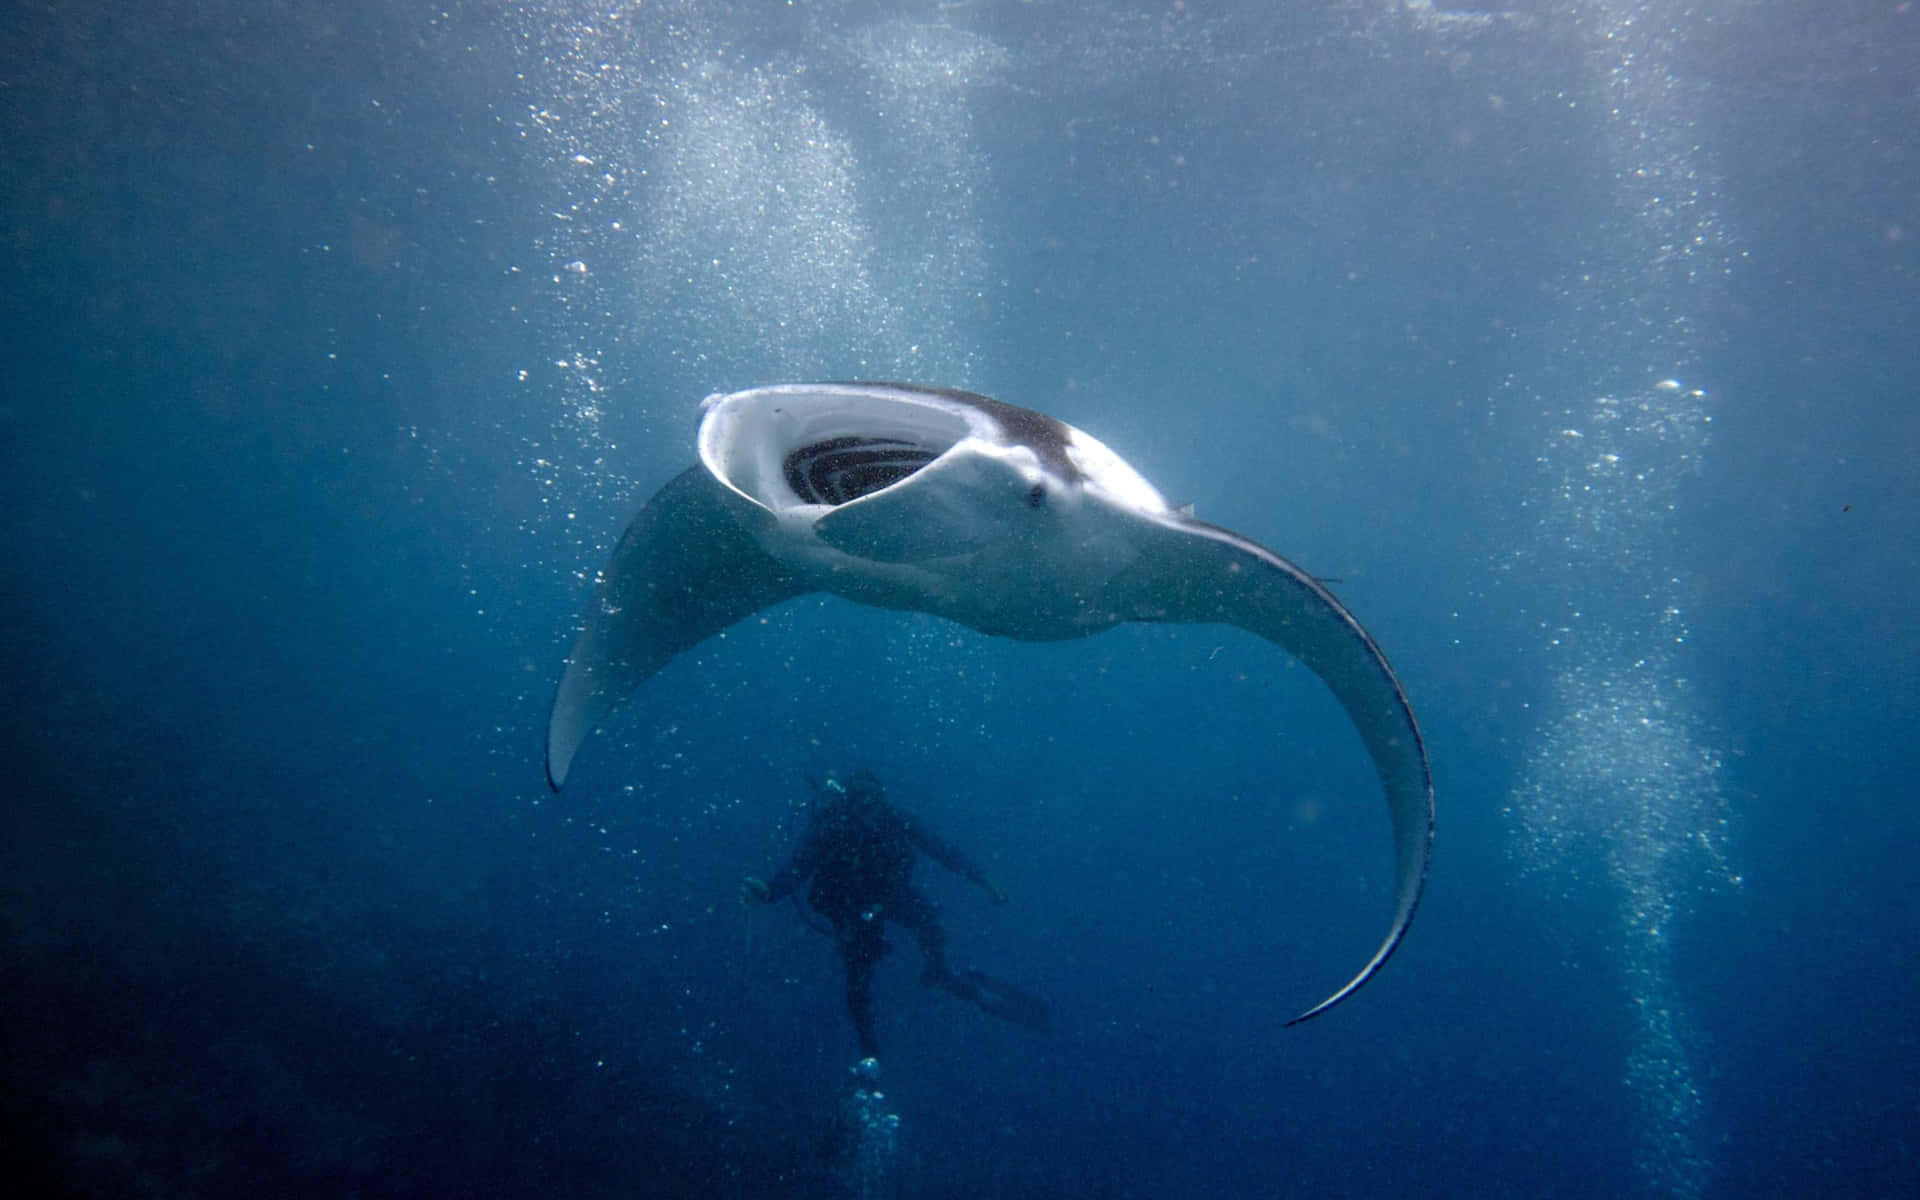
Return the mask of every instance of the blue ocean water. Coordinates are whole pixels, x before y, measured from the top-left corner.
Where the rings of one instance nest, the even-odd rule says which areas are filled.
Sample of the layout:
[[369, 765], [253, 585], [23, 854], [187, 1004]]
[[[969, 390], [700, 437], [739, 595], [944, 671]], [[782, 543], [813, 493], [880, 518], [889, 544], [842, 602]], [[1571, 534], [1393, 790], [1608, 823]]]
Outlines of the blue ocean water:
[[[1911, 1195], [1920, 1097], [1905, 735], [1917, 711], [1920, 409], [1920, 11], [1890, 0], [1237, 3], [286, 3], [81, 1], [10, 8], [0, 40], [5, 675], [9, 696], [0, 987], [5, 1173], [10, 1195], [1317, 1196]], [[562, 795], [541, 774], [546, 708], [596, 571], [638, 505], [692, 460], [698, 400], [710, 392], [799, 378], [901, 378], [968, 388], [1057, 415], [1105, 440], [1171, 497], [1328, 577], [1404, 678], [1435, 758], [1440, 841], [1426, 899], [1404, 948], [1359, 996], [1303, 1027], [1280, 1026], [1355, 970], [1388, 920], [1387, 824], [1359, 742], [1319, 683], [1261, 642], [1223, 629], [1129, 626], [1084, 641], [1030, 646], [816, 596], [787, 603], [676, 660], [590, 744]], [[746, 909], [737, 888], [792, 849], [811, 772], [864, 766], [995, 875], [1007, 907], [925, 867], [956, 957], [1044, 993], [1057, 1031], [1041, 1039], [920, 988], [904, 944], [878, 979], [885, 1139], [835, 1153], [854, 1049], [832, 948], [793, 908]]]

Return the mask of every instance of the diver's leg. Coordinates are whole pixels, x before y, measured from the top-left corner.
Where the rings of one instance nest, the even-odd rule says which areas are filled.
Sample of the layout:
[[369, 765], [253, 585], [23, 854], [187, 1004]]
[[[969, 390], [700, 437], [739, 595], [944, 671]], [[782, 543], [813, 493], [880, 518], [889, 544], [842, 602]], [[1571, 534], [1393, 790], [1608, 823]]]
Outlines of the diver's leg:
[[889, 915], [912, 933], [921, 951], [924, 963], [921, 981], [924, 986], [938, 986], [969, 1000], [976, 999], [975, 991], [964, 977], [955, 975], [948, 966], [945, 955], [946, 935], [939, 921], [938, 910], [932, 901], [914, 889], [908, 889], [889, 910]]
[[884, 944], [879, 931], [874, 925], [861, 925], [840, 942], [846, 981], [845, 1001], [849, 1015], [855, 1030], [862, 1058], [877, 1057], [878, 1049], [873, 1017], [871, 986], [877, 964], [884, 953]]
[[1051, 1033], [1051, 1022], [1044, 1001], [1010, 984], [975, 969], [955, 974], [947, 965], [945, 955], [946, 936], [938, 918], [937, 906], [916, 891], [910, 891], [890, 907], [890, 915], [913, 933], [926, 961], [921, 982], [926, 986], [938, 986], [980, 1007], [985, 1012], [1041, 1033]]

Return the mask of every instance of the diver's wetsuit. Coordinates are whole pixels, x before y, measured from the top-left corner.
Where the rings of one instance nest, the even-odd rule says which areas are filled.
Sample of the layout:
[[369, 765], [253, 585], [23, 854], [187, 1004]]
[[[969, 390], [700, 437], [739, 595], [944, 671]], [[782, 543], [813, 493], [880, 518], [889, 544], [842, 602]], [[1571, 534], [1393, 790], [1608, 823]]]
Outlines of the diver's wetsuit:
[[807, 902], [832, 923], [846, 975], [846, 1002], [863, 1058], [877, 1055], [870, 989], [876, 966], [888, 951], [883, 925], [889, 920], [908, 928], [924, 956], [923, 985], [940, 986], [993, 1012], [992, 998], [982, 994], [978, 972], [959, 977], [949, 970], [945, 957], [945, 937], [935, 904], [911, 884], [916, 850], [976, 884], [998, 893], [984, 873], [958, 850], [888, 803], [879, 782], [864, 772], [848, 781], [844, 791], [825, 791], [790, 862], [766, 882], [764, 900], [784, 898], [810, 879]]

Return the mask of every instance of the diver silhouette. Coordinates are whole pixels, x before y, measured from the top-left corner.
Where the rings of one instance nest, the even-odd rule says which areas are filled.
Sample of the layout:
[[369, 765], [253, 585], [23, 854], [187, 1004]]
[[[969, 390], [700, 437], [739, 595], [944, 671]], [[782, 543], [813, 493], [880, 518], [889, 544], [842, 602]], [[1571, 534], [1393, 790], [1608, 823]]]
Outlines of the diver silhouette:
[[845, 971], [846, 1003], [863, 1059], [878, 1056], [870, 992], [875, 968], [890, 950], [883, 931], [889, 920], [906, 928], [916, 939], [923, 957], [922, 986], [938, 986], [997, 1017], [1043, 1034], [1051, 1030], [1044, 1001], [980, 971], [953, 972], [945, 958], [946, 935], [933, 902], [913, 886], [912, 871], [919, 852], [985, 890], [997, 905], [1008, 901], [1000, 887], [957, 849], [887, 801], [883, 787], [871, 772], [860, 771], [843, 780], [831, 777], [815, 786], [815, 801], [806, 830], [790, 861], [767, 880], [749, 876], [742, 885], [745, 900], [771, 903], [793, 893], [808, 882], [807, 903], [830, 921]]

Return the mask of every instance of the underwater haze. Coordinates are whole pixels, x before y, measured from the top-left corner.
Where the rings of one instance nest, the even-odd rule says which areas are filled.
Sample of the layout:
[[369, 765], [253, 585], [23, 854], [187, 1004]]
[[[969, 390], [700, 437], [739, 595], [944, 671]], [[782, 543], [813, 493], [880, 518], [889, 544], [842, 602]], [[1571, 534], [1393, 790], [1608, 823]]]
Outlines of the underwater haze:
[[[10, 1196], [1068, 1197], [1913, 1195], [1920, 1179], [1920, 932], [1913, 921], [1911, 751], [1920, 687], [1920, 8], [1903, 0], [1146, 0], [924, 2], [31, 0], [0, 13], [0, 493], [7, 789], [0, 849], [0, 1184]], [[1391, 919], [1390, 826], [1365, 750], [1326, 688], [1270, 645], [1224, 627], [1129, 625], [1083, 640], [1030, 645], [816, 594], [775, 607], [675, 659], [602, 727], [556, 795], [542, 773], [547, 710], [599, 570], [639, 506], [691, 463], [703, 396], [815, 378], [901, 380], [966, 389], [1057, 416], [1103, 440], [1168, 496], [1323, 577], [1392, 659], [1432, 751], [1439, 833], [1424, 902], [1400, 951], [1362, 991], [1311, 1023], [1282, 1027], [1354, 974]], [[1046, 998], [1051, 1036], [999, 1021], [920, 981], [903, 935], [877, 975], [878, 1083], [860, 1078], [833, 943], [801, 905], [746, 906], [740, 888], [793, 851], [816, 777], [864, 768], [1006, 889], [1006, 906], [923, 864], [957, 966], [984, 968]]]

